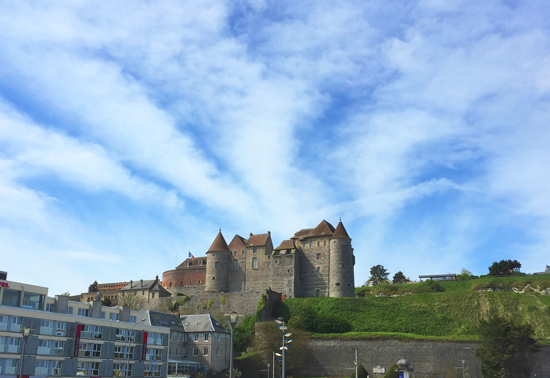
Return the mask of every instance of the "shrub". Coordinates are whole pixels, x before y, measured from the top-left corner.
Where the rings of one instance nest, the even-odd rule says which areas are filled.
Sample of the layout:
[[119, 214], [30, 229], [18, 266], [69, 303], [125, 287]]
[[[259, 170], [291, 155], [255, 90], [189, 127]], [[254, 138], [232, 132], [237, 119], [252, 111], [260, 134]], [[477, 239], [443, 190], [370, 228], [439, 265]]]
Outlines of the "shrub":
[[330, 315], [319, 314], [316, 316], [315, 327], [314, 332], [321, 333], [342, 333], [351, 332], [352, 328], [350, 323], [344, 319], [338, 316]]

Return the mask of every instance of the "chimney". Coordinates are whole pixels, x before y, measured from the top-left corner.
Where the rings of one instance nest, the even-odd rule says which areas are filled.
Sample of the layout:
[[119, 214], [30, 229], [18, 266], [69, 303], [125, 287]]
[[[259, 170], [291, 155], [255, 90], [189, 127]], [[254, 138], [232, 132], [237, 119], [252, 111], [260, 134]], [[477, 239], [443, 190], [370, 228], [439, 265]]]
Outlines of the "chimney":
[[254, 236], [253, 235], [252, 231], [250, 234], [250, 237]]
[[140, 288], [143, 287], [143, 279], [141, 279], [140, 282]]
[[271, 234], [270, 231], [267, 231], [267, 234], [270, 235]]
[[131, 280], [130, 283], [130, 289], [133, 288], [133, 280]]

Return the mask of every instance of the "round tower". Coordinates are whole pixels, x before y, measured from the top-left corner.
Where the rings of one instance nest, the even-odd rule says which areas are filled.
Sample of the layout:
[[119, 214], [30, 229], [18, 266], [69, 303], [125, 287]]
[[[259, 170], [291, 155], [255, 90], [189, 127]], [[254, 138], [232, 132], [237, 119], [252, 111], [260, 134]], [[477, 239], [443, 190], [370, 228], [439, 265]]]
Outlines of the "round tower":
[[231, 256], [228, 246], [220, 230], [216, 238], [210, 248], [207, 252], [205, 292], [216, 293], [223, 292], [227, 292], [229, 288], [229, 271]]
[[348, 235], [340, 219], [330, 241], [330, 263], [329, 286], [329, 297], [355, 297], [354, 276], [354, 262], [353, 249], [351, 246], [351, 239]]

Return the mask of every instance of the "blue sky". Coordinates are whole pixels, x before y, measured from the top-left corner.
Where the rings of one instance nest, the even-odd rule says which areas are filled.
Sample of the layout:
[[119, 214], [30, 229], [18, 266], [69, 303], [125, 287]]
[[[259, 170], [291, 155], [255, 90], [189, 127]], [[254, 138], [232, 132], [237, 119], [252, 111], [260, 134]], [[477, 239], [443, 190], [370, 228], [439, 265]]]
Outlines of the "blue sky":
[[353, 240], [356, 258], [356, 286], [368, 280], [370, 266], [383, 264], [392, 274], [400, 270], [413, 279], [422, 274], [458, 272], [463, 268], [485, 275], [493, 261], [518, 258], [524, 272], [538, 272], [550, 261], [550, 37], [547, 2], [539, 1], [249, 1], [203, 1], [198, 2], [100, 1], [3, 1], [0, 5], [0, 232], [1, 270], [7, 271], [11, 280], [49, 286], [51, 294], [84, 292], [92, 281], [107, 282], [153, 278], [180, 263], [189, 252], [203, 256], [221, 227], [226, 238], [271, 230], [275, 246], [302, 228], [315, 227], [323, 218], [336, 225], [340, 216]]

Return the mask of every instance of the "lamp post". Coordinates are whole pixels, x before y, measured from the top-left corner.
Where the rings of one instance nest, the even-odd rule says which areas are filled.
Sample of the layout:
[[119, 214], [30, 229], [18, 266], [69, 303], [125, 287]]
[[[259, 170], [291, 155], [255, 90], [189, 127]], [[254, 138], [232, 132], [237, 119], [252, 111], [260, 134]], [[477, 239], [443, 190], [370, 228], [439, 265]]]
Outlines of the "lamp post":
[[139, 322], [135, 323], [130, 329], [128, 333], [128, 341], [127, 352], [126, 350], [127, 357], [125, 373], [125, 378], [128, 378], [129, 365], [130, 355], [130, 335], [134, 328], [134, 327], [143, 322], [146, 321], [146, 318], [142, 318]]
[[230, 345], [231, 343], [230, 350], [230, 373], [229, 378], [233, 378], [233, 359], [234, 339], [234, 331], [237, 321], [238, 314], [236, 312], [232, 311], [228, 314], [225, 316], [229, 316], [230, 320], [231, 332], [231, 336]]
[[19, 377], [22, 378], [23, 367], [24, 363], [26, 347], [27, 340], [30, 335], [31, 331], [30, 327], [24, 326], [21, 330], [21, 331], [23, 338], [23, 344], [22, 353], [21, 364], [19, 370]]
[[282, 356], [282, 378], [285, 378], [285, 353], [288, 348], [289, 347], [285, 344], [289, 344], [293, 340], [287, 339], [284, 338], [293, 335], [290, 333], [286, 333], [285, 335], [286, 328], [285, 323], [283, 318], [279, 318], [275, 320], [279, 324], [278, 328], [282, 331], [282, 347], [280, 348]]

